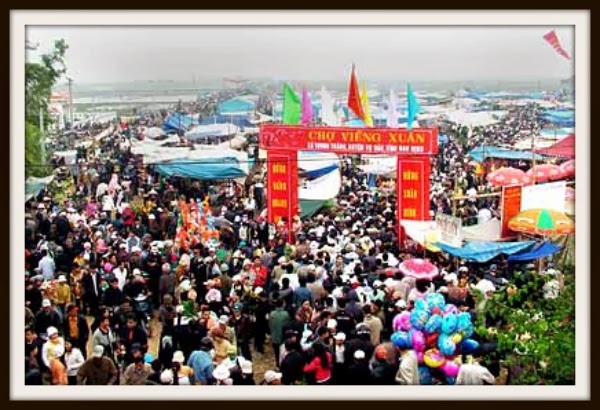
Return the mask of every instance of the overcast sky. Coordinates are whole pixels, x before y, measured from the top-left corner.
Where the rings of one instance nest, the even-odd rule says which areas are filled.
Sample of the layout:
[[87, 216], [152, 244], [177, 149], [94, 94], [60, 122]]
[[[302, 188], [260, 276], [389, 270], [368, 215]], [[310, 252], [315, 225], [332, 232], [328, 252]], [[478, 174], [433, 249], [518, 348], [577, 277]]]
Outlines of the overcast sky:
[[[541, 37], [551, 29], [555, 29], [565, 49], [573, 57], [574, 31], [571, 27], [489, 27], [341, 27], [129, 27], [69, 26], [54, 27], [28, 26], [27, 40], [40, 44], [40, 50], [47, 50], [54, 40], [63, 38], [68, 42], [67, 60], [69, 73], [78, 83], [97, 83], [139, 80], [174, 80], [189, 81], [193, 78], [234, 76], [253, 77], [268, 77], [281, 80], [327, 80], [346, 79], [351, 65], [354, 61], [361, 79], [416, 81], [441, 80], [520, 80], [568, 78], [573, 70], [573, 63], [559, 56]], [[37, 53], [33, 52], [27, 58], [35, 61]]]

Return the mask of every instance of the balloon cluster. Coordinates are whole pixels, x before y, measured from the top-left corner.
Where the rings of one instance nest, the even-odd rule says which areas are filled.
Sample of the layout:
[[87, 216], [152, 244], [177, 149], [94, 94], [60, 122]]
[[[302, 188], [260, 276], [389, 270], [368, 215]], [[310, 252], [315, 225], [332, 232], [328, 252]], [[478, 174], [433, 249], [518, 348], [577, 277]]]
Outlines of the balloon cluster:
[[470, 354], [477, 350], [479, 346], [478, 341], [468, 338], [473, 334], [474, 330], [470, 314], [465, 312], [460, 313], [455, 305], [445, 303], [444, 296], [438, 293], [427, 294], [426, 300], [416, 300], [412, 312], [405, 311], [395, 316], [393, 323], [394, 334], [390, 337], [393, 344], [402, 349], [411, 349], [416, 352], [419, 363], [419, 369], [421, 384], [430, 384], [432, 380], [429, 369], [439, 369], [444, 373], [449, 384], [454, 384], [461, 365], [455, 360], [458, 354]]

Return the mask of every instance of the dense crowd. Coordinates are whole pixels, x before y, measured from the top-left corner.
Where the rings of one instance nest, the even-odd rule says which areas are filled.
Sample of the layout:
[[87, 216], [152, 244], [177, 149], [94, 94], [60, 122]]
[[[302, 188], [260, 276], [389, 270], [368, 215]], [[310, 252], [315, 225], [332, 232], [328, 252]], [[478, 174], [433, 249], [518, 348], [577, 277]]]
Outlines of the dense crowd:
[[[268, 384], [421, 384], [415, 351], [391, 344], [394, 317], [435, 291], [460, 310], [476, 316], [486, 298], [506, 284], [511, 275], [505, 265], [459, 265], [439, 254], [431, 257], [442, 273], [432, 281], [407, 278], [397, 267], [402, 261], [423, 253], [419, 245], [405, 246], [397, 239], [395, 191], [387, 180], [377, 180], [377, 189], [369, 189], [368, 175], [360, 171], [352, 157], [341, 160], [342, 187], [335, 205], [303, 221], [297, 216], [291, 224], [294, 241], [289, 244], [285, 227], [268, 225], [265, 215], [264, 171], [244, 182], [209, 183], [161, 177], [130, 152], [125, 141], [132, 136], [121, 131], [87, 152], [80, 152], [76, 167], [62, 167], [56, 178], [73, 182], [72, 192], [59, 200], [56, 192], [47, 189], [26, 204], [25, 282], [26, 286], [25, 370], [27, 384], [161, 384], [214, 384], [237, 385]], [[465, 152], [475, 144], [499, 139], [510, 143], [514, 131], [535, 124], [536, 110], [529, 108], [511, 113], [505, 121], [480, 131], [469, 140], [460, 140], [458, 128], [447, 127], [450, 141], [433, 161], [431, 212], [451, 213], [450, 199], [458, 189], [471, 197], [457, 208], [466, 219], [486, 208], [497, 216], [498, 200], [478, 199], [473, 194], [489, 189], [480, 170], [465, 163]], [[218, 239], [180, 240], [177, 235], [182, 215], [181, 204], [194, 201], [213, 213]], [[488, 369], [478, 364], [478, 357], [495, 346], [481, 342], [483, 347], [464, 359], [456, 384], [492, 384], [500, 369]], [[275, 359], [260, 381], [254, 377], [253, 361], [264, 359], [266, 349], [272, 349]], [[444, 374], [432, 372], [429, 384], [448, 384]], [[157, 355], [149, 353], [152, 338], [158, 339]]]

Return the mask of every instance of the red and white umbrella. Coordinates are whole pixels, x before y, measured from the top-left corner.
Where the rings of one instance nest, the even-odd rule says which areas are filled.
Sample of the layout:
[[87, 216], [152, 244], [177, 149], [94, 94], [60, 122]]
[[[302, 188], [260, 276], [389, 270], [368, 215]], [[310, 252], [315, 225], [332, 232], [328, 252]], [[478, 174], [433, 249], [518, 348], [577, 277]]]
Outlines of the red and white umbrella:
[[518, 169], [510, 167], [504, 167], [492, 172], [487, 175], [487, 179], [492, 185], [496, 186], [519, 185], [527, 185], [531, 183], [531, 179], [522, 171]]
[[565, 162], [560, 165], [560, 169], [562, 170], [565, 177], [575, 176], [575, 160], [570, 160]]
[[428, 261], [423, 259], [416, 258], [404, 260], [397, 268], [406, 276], [419, 280], [420, 279], [431, 280], [439, 275], [439, 269], [435, 265]]
[[564, 173], [561, 168], [557, 165], [549, 164], [541, 164], [533, 167], [526, 172], [526, 175], [533, 180], [534, 178], [536, 182], [542, 182], [553, 181], [558, 180], [564, 178]]

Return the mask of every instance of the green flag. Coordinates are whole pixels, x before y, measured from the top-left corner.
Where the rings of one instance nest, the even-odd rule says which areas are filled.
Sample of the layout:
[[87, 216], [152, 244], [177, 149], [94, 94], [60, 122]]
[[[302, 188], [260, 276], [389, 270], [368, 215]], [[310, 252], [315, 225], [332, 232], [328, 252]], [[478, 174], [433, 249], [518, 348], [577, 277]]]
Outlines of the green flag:
[[289, 85], [285, 82], [283, 92], [283, 108], [282, 112], [283, 124], [296, 125], [300, 123], [301, 109], [301, 102], [299, 97]]

